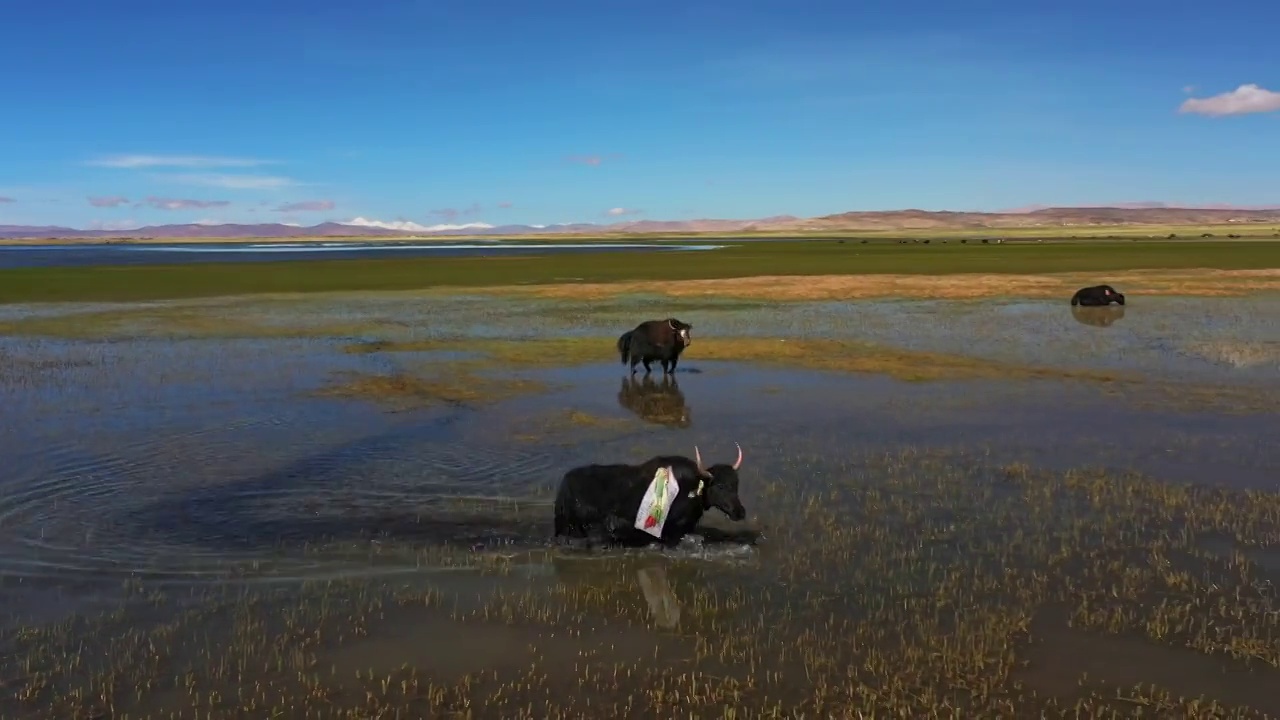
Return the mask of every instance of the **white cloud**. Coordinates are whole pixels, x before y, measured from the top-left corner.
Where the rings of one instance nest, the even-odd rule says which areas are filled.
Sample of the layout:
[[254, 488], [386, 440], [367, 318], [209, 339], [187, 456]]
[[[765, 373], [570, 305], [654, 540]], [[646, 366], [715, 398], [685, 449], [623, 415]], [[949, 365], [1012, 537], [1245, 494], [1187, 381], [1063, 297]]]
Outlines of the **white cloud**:
[[1211, 116], [1226, 116], [1280, 111], [1280, 92], [1269, 91], [1255, 84], [1243, 84], [1233, 91], [1206, 98], [1189, 98], [1182, 103], [1179, 109], [1179, 113], [1190, 113]]
[[249, 190], [262, 190], [277, 189], [294, 186], [299, 184], [291, 178], [275, 176], [212, 174], [174, 174], [157, 176], [161, 179], [182, 184], [226, 189]]
[[172, 167], [202, 168], [217, 167], [251, 167], [266, 164], [271, 164], [275, 161], [246, 158], [181, 155], [159, 155], [125, 154], [106, 156], [88, 161], [87, 165], [102, 167], [123, 168]]
[[606, 211], [606, 214], [610, 216], [623, 216], [637, 214], [641, 212], [641, 210], [616, 207]]
[[469, 229], [491, 229], [493, 225], [480, 222], [476, 222], [460, 224], [441, 224], [426, 226], [410, 221], [383, 221], [357, 217], [351, 220], [339, 221], [340, 224], [361, 227], [368, 227], [415, 232], [436, 232]]

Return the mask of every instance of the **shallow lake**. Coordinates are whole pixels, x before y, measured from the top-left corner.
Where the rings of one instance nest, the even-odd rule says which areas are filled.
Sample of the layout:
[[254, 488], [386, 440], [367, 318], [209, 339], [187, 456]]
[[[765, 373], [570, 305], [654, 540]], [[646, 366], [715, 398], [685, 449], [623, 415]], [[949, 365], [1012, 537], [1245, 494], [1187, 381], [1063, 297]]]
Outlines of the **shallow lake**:
[[418, 241], [372, 242], [311, 241], [305, 242], [210, 242], [206, 243], [86, 244], [0, 245], [0, 268], [164, 264], [290, 261], [309, 259], [353, 259], [488, 256], [515, 254], [532, 255], [640, 251], [688, 250], [692, 249], [713, 250], [722, 246], [703, 243], [695, 245], [613, 242], [559, 243], [476, 240], [465, 242]]
[[[4, 678], [3, 717], [72, 717], [75, 711], [163, 717], [269, 717], [275, 709], [335, 716], [438, 717], [470, 707], [474, 717], [685, 716], [851, 716], [857, 710], [918, 716], [956, 706], [975, 716], [1071, 716], [1072, 709], [1184, 717], [1196, 696], [1244, 717], [1280, 714], [1280, 626], [1272, 584], [1280, 579], [1280, 416], [1268, 401], [1280, 388], [1280, 299], [1153, 299], [1119, 313], [1080, 315], [1057, 303], [871, 302], [779, 304], [634, 298], [588, 303], [398, 295], [79, 308], [6, 308], [7, 319], [95, 312], [88, 331], [0, 337], [0, 593], [3, 652], [18, 663]], [[575, 465], [700, 452], [711, 462], [730, 461], [741, 444], [743, 524], [709, 512], [706, 530], [674, 551], [580, 549], [551, 542], [551, 502], [559, 476]], [[885, 375], [698, 356], [705, 342], [756, 335], [785, 340], [833, 338], [916, 352], [1064, 370], [1028, 379], [976, 377], [907, 382]], [[614, 357], [561, 364], [535, 350], [545, 338], [598, 338], [609, 357], [614, 337], [639, 319], [672, 314], [694, 324], [694, 339], [674, 378], [628, 376]], [[350, 350], [368, 342], [448, 341], [448, 351]], [[523, 359], [467, 365], [497, 342]], [[1128, 373], [1126, 384], [1069, 377], [1071, 369]], [[272, 337], [272, 328], [302, 328], [308, 337]], [[357, 385], [352, 378], [400, 378], [399, 384]]]

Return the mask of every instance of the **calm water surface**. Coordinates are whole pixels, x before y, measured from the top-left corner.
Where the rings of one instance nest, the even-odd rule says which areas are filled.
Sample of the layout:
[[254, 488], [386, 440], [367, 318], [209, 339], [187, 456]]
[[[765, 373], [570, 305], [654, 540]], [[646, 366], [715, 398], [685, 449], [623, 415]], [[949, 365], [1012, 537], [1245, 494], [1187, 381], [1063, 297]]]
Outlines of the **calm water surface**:
[[0, 268], [118, 265], [291, 261], [306, 259], [372, 259], [392, 256], [410, 258], [434, 257], [497, 256], [509, 254], [538, 255], [630, 251], [713, 250], [723, 246], [706, 244], [690, 245], [639, 243], [548, 243], [480, 240], [469, 242], [353, 242], [260, 243], [244, 242], [88, 245], [78, 244], [53, 245], [0, 246]]

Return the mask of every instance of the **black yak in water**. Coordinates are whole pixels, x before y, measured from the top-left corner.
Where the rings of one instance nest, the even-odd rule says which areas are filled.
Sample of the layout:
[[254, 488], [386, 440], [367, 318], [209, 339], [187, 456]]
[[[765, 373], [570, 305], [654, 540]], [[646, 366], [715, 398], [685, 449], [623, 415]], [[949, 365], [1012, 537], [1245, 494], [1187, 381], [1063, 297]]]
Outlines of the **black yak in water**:
[[656, 543], [673, 546], [696, 527], [706, 510], [716, 507], [734, 521], [741, 521], [747, 515], [738, 494], [738, 471], [744, 458], [739, 445], [737, 460], [732, 464], [720, 464], [704, 467], [697, 447], [694, 460], [683, 456], [656, 456], [640, 465], [616, 464], [591, 464], [570, 469], [563, 477], [555, 499], [554, 532], [557, 537], [589, 538], [606, 544], [641, 545]]
[[674, 318], [670, 318], [663, 320], [651, 320], [642, 323], [635, 328], [622, 334], [619, 338], [616, 345], [622, 364], [630, 363], [630, 371], [634, 375], [638, 363], [643, 363], [647, 375], [651, 370], [650, 362], [657, 360], [661, 362], [664, 374], [674, 373], [681, 352], [692, 343], [691, 334], [692, 325], [680, 321]]
[[650, 375], [640, 377], [622, 377], [620, 390], [617, 397], [619, 405], [648, 422], [673, 427], [688, 427], [691, 423], [690, 411], [685, 397], [674, 375], [664, 375], [660, 383], [654, 381]]
[[1125, 296], [1109, 285], [1103, 284], [1079, 289], [1072, 297], [1070, 302], [1071, 306], [1106, 306], [1113, 302], [1125, 306]]

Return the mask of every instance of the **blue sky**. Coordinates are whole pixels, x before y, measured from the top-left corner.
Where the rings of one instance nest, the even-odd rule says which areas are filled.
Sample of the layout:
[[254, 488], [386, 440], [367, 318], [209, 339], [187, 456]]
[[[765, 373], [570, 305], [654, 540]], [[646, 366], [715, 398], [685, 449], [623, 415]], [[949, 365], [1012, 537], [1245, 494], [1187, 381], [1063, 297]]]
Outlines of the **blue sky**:
[[189, 2], [52, 0], [7, 6], [0, 52], [0, 223], [112, 228], [192, 221], [267, 222], [377, 221], [435, 224], [605, 222], [627, 219], [740, 218], [905, 208], [973, 210], [1146, 201], [1192, 204], [1280, 205], [1280, 48], [1274, 41], [1280, 2], [1166, 3], [1083, 0], [1039, 8], [1028, 2], [667, 1], [382, 0], [368, 3], [307, 0]]

